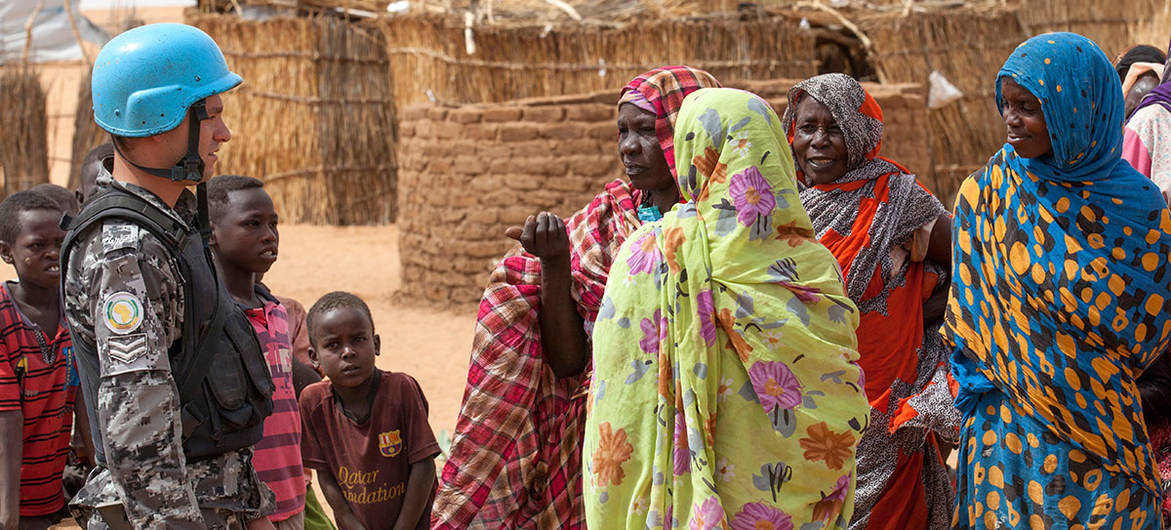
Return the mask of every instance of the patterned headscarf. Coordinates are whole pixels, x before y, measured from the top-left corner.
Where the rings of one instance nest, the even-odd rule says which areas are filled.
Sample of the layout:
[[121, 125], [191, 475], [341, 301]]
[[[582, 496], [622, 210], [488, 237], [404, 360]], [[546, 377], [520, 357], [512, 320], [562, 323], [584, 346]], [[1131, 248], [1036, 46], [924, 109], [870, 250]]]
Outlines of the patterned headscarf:
[[722, 86], [709, 72], [687, 66], [666, 66], [651, 70], [633, 79], [621, 90], [623, 102], [633, 101], [625, 95], [630, 91], [638, 91], [653, 108], [656, 115], [656, 132], [662, 151], [673, 174], [675, 173], [674, 141], [674, 127], [676, 116], [685, 97], [692, 92], [701, 88], [717, 88]]
[[[764, 99], [735, 89], [702, 89], [688, 96], [681, 109], [675, 139], [681, 192], [687, 202], [630, 235], [615, 260], [594, 335], [595, 376], [591, 394], [594, 408], [587, 423], [584, 451], [587, 456], [587, 527], [660, 525], [675, 518], [692, 528], [712, 528], [722, 521], [744, 529], [771, 522], [778, 527], [843, 527], [851, 517], [855, 446], [869, 415], [856, 348], [857, 309], [845, 294], [832, 254], [812, 238], [810, 220], [799, 203], [793, 165], [777, 115]], [[782, 467], [801, 479], [780, 492], [781, 481], [754, 479], [753, 471], [783, 474]], [[626, 377], [633, 357], [635, 370], [657, 364], [647, 377]], [[674, 417], [675, 431], [664, 436], [656, 418]], [[646, 512], [629, 513], [632, 500], [646, 494]], [[721, 475], [714, 464], [724, 459], [737, 476]], [[809, 451], [815, 445], [833, 449]]]
[[1024, 169], [1040, 177], [1068, 181], [1097, 180], [1109, 178], [1121, 159], [1123, 135], [1124, 101], [1120, 83], [1115, 82], [1109, 60], [1097, 45], [1083, 36], [1071, 33], [1051, 33], [1034, 37], [1019, 46], [1010, 56], [997, 75], [995, 92], [997, 107], [1003, 115], [1002, 79], [1010, 78], [1035, 96], [1040, 102], [1052, 142], [1052, 154], [1032, 159], [1019, 158]]
[[843, 133], [848, 151], [847, 172], [856, 169], [864, 162], [877, 156], [880, 150], [883, 130], [883, 113], [877, 102], [854, 78], [842, 73], [832, 73], [812, 77], [794, 86], [788, 93], [788, 105], [781, 120], [791, 144], [794, 137], [797, 107], [803, 96], [808, 95], [827, 107]]
[[956, 406], [970, 410], [981, 394], [996, 388], [1055, 435], [1100, 458], [1106, 470], [1127, 475], [1153, 492], [1159, 490], [1135, 380], [1167, 345], [1171, 314], [1164, 310], [1164, 302], [1171, 298], [1171, 220], [1160, 193], [1149, 180], [1120, 160], [1123, 106], [1120, 87], [1108, 59], [1091, 40], [1072, 33], [1049, 33], [1029, 39], [1012, 53], [997, 78], [997, 97], [1003, 77], [1010, 77], [1040, 99], [1054, 153], [1033, 159], [1022, 158], [1007, 143], [984, 168], [962, 183], [955, 207], [953, 279], [943, 334], [953, 349], [953, 373], [961, 388]]

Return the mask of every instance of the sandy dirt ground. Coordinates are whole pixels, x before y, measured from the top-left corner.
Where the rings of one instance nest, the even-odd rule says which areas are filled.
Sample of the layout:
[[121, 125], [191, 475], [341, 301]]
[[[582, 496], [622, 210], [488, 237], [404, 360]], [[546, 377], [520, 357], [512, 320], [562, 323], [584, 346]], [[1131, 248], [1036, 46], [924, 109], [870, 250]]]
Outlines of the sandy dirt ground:
[[401, 282], [397, 229], [393, 226], [375, 227], [328, 227], [300, 225], [281, 227], [280, 257], [264, 281], [275, 293], [297, 299], [308, 308], [320, 296], [332, 290], [348, 290], [361, 297], [370, 305], [382, 344], [382, 352], [376, 364], [382, 369], [405, 372], [418, 379], [430, 403], [430, 422], [436, 433], [453, 430], [465, 383], [475, 318], [474, 308], [465, 308], [458, 312], [415, 306], [394, 296]]

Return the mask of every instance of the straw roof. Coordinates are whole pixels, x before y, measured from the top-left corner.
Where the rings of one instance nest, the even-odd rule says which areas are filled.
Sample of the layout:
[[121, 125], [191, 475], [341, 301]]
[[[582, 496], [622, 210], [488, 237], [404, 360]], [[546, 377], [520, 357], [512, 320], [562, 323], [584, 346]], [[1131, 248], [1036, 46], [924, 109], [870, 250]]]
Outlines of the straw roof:
[[46, 95], [35, 69], [27, 64], [19, 64], [4, 68], [0, 74], [0, 108], [4, 109], [5, 125], [0, 128], [0, 168], [3, 174], [3, 197], [48, 181], [48, 139], [46, 107]]
[[394, 220], [397, 133], [393, 93], [383, 35], [375, 28], [330, 17], [308, 18], [278, 18], [262, 21], [248, 21], [225, 15], [204, 15], [188, 12], [188, 22], [208, 32], [219, 43], [232, 68], [244, 78], [245, 84], [224, 96], [230, 122], [236, 129], [233, 138], [221, 151], [218, 172], [249, 175], [263, 180], [282, 218], [292, 222], [328, 224], [377, 224]]
[[399, 105], [432, 101], [448, 103], [498, 102], [533, 97], [544, 97], [616, 89], [637, 74], [663, 64], [686, 64], [707, 70], [718, 78], [758, 79], [803, 78], [817, 73], [813, 32], [800, 28], [799, 21], [782, 15], [748, 20], [727, 16], [693, 19], [637, 20], [615, 25], [569, 24], [558, 25], [476, 26], [467, 31], [458, 17], [432, 16], [408, 16], [385, 19], [380, 23], [385, 35]]
[[262, 6], [280, 8], [293, 10], [294, 13], [299, 10], [319, 11], [332, 9], [347, 10], [358, 10], [374, 14], [381, 14], [386, 12], [391, 0], [198, 0], [198, 7], [205, 12], [226, 12], [234, 10], [242, 6]]

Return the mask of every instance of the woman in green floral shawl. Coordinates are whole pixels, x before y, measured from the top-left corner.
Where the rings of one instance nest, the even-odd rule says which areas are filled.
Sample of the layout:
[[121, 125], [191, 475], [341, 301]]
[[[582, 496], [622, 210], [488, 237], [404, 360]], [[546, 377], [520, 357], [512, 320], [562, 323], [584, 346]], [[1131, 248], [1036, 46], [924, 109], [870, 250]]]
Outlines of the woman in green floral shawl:
[[765, 101], [750, 93], [729, 89], [703, 89], [686, 97], [675, 128], [676, 165], [684, 204], [678, 205], [659, 222], [646, 224], [627, 239], [612, 267], [594, 334], [594, 375], [583, 457], [587, 524], [591, 528], [798, 528], [817, 521], [820, 528], [845, 528], [853, 512], [855, 448], [870, 414], [855, 350], [858, 312], [846, 294], [833, 255], [813, 237], [810, 221], [798, 197], [792, 160], [779, 118]]

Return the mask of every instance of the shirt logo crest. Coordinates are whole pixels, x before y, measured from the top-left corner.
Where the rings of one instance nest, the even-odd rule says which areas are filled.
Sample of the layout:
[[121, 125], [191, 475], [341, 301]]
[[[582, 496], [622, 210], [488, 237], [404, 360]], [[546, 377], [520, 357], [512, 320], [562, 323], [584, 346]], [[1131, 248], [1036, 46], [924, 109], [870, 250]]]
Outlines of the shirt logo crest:
[[402, 447], [402, 442], [399, 429], [378, 434], [380, 453], [385, 457], [390, 458], [399, 454]]
[[127, 334], [133, 332], [140, 326], [143, 316], [143, 305], [139, 299], [131, 293], [123, 291], [112, 294], [108, 296], [104, 305], [105, 322], [108, 329], [112, 332], [118, 334]]

